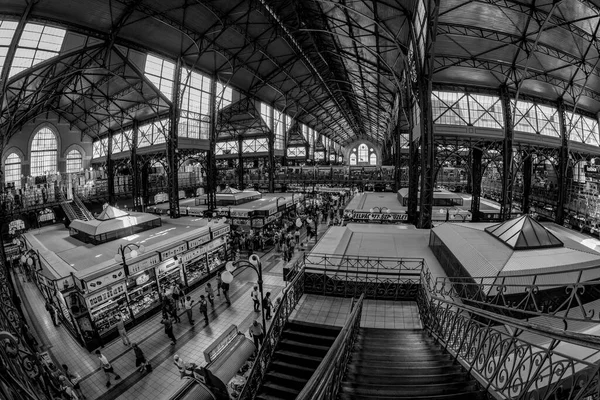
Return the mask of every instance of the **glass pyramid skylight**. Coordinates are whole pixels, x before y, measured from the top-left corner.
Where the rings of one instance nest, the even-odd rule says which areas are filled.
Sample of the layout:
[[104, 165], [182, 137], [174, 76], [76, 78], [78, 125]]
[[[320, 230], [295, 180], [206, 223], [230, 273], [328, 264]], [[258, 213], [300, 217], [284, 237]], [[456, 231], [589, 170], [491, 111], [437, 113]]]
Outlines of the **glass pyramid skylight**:
[[495, 237], [514, 250], [523, 250], [544, 248], [557, 247], [563, 247], [564, 245], [558, 238], [538, 222], [528, 215], [523, 216], [513, 219], [485, 228], [485, 231]]

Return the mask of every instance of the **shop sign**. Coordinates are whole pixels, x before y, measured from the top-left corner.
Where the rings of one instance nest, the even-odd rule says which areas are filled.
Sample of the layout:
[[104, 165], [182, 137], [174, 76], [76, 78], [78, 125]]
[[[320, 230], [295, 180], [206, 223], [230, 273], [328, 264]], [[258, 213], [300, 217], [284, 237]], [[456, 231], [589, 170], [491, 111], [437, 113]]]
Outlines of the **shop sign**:
[[187, 243], [183, 243], [178, 245], [168, 250], [162, 251], [160, 253], [161, 260], [164, 261], [174, 256], [182, 253], [186, 251], [187, 249]]
[[182, 259], [184, 263], [188, 263], [195, 260], [205, 254], [208, 250], [207, 246], [202, 246], [204, 247], [197, 248], [191, 251], [189, 251], [182, 255]]
[[232, 218], [236, 218], [234, 217], [241, 218], [247, 218], [249, 215], [248, 211], [234, 211], [232, 210], [230, 214]]
[[109, 274], [90, 280], [86, 280], [86, 282], [89, 292], [92, 292], [106, 287], [124, 278], [125, 274], [123, 270], [119, 269]]
[[188, 241], [188, 249], [192, 249], [202, 245], [209, 242], [211, 240], [210, 233], [207, 233], [195, 239]]
[[223, 217], [227, 217], [229, 216], [229, 212], [228, 209], [220, 209], [216, 211], [216, 216]]
[[265, 225], [266, 225], [281, 218], [282, 214], [283, 213], [279, 212], [277, 214], [267, 217], [266, 222], [265, 220]]
[[262, 228], [264, 225], [264, 219], [260, 218], [256, 218], [258, 219], [252, 219], [251, 224], [252, 227], [258, 228]]
[[157, 266], [156, 271], [157, 275], [161, 276], [170, 271], [179, 267], [181, 262], [179, 260], [175, 261], [171, 261], [160, 264]]
[[129, 275], [133, 275], [137, 273], [150, 268], [154, 266], [160, 262], [159, 255], [156, 253], [150, 257], [144, 259], [139, 262], [128, 265]]
[[86, 303], [88, 304], [88, 308], [93, 308], [98, 305], [102, 304], [111, 299], [124, 293], [126, 285], [124, 281], [111, 287], [108, 287], [103, 291], [93, 295], [86, 298]]
[[407, 221], [408, 217], [408, 214], [402, 213], [403, 214], [393, 213], [381, 213], [359, 212], [354, 212], [352, 215], [352, 219], [357, 220], [364, 220], [387, 221]]
[[600, 177], [600, 167], [596, 166], [592, 166], [586, 165], [584, 168], [585, 175], [591, 177], [596, 177], [596, 178]]
[[241, 225], [248, 226], [250, 225], [250, 221], [251, 220], [247, 219], [236, 218], [232, 220], [232, 224], [235, 225]]
[[57, 288], [59, 291], [66, 290], [74, 286], [74, 282], [72, 276], [62, 278], [56, 281]]
[[221, 228], [214, 230], [214, 232], [211, 228], [212, 234], [212, 236], [213, 240], [218, 237], [223, 236], [230, 232], [230, 226], [228, 225]]
[[277, 207], [273, 208], [272, 208], [268, 210], [268, 215], [270, 216], [274, 214], [278, 211]]
[[288, 209], [294, 207], [295, 205], [295, 203], [291, 202], [289, 203], [287, 203], [286, 206]]
[[206, 246], [207, 252], [214, 251], [212, 250], [216, 249], [221, 246], [225, 242], [224, 238], [219, 239], [221, 240], [215, 240], [210, 243]]

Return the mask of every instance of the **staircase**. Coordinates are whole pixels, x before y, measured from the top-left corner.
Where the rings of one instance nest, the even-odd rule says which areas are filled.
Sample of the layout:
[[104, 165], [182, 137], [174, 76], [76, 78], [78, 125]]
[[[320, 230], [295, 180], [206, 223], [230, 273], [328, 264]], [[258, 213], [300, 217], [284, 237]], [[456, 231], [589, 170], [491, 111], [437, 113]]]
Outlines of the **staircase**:
[[263, 384], [255, 399], [262, 400], [294, 399], [306, 384], [335, 340], [340, 330], [339, 327], [328, 326], [294, 321], [289, 321], [282, 334], [281, 339], [276, 349], [264, 379]]
[[61, 207], [65, 213], [67, 217], [71, 222], [77, 219], [87, 221], [94, 219], [90, 212], [87, 209], [79, 199], [79, 201], [81, 204], [82, 208], [77, 205], [75, 200], [71, 202], [66, 199], [61, 191], [58, 191], [58, 198], [60, 202]]
[[422, 330], [401, 330], [366, 328], [360, 328], [339, 394], [339, 400], [413, 399], [444, 400], [458, 400], [485, 399], [485, 393], [478, 390], [475, 382], [461, 366], [454, 363], [450, 355], [440, 347]]
[[73, 194], [73, 200], [74, 206], [79, 209], [80, 213], [85, 217], [85, 220], [90, 221], [96, 219], [93, 215], [87, 208], [81, 200], [76, 194]]

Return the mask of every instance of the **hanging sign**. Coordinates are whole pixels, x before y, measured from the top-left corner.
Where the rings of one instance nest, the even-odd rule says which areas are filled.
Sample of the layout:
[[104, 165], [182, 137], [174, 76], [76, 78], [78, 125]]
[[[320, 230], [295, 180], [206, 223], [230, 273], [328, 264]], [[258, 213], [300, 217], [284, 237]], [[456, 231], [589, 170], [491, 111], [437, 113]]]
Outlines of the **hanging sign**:
[[86, 280], [86, 284], [89, 292], [93, 292], [97, 290], [102, 289], [124, 278], [125, 274], [123, 270], [120, 269], [113, 272], [103, 276], [97, 278]]
[[160, 257], [162, 261], [164, 261], [174, 256], [182, 253], [186, 251], [187, 249], [187, 243], [184, 242], [168, 250], [162, 251], [160, 253]]
[[257, 228], [262, 228], [264, 225], [264, 219], [261, 218], [251, 219], [251, 226]]
[[218, 237], [223, 236], [230, 232], [230, 226], [228, 225], [225, 226], [214, 230], [211, 229], [212, 235], [213, 240]]
[[355, 220], [363, 220], [386, 221], [392, 222], [401, 221], [407, 221], [409, 215], [405, 213], [398, 214], [400, 213], [381, 213], [359, 212], [354, 211], [352, 214], [351, 218]]
[[245, 219], [235, 218], [232, 220], [232, 224], [235, 225], [240, 225], [249, 226], [251, 222], [250, 221], [252, 220], [248, 219]]
[[211, 240], [210, 233], [210, 232], [207, 233], [195, 239], [188, 241], [188, 249], [192, 249], [202, 245], [209, 242]]
[[107, 288], [103, 291], [86, 298], [86, 303], [88, 304], [88, 308], [93, 308], [98, 305], [102, 304], [111, 299], [125, 293], [125, 288], [126, 286], [125, 282], [123, 282]]
[[246, 218], [249, 216], [249, 212], [247, 211], [234, 211], [232, 210], [230, 214], [232, 218]]
[[150, 268], [154, 266], [160, 262], [159, 254], [155, 252], [152, 256], [138, 262], [128, 265], [129, 275], [132, 275]]

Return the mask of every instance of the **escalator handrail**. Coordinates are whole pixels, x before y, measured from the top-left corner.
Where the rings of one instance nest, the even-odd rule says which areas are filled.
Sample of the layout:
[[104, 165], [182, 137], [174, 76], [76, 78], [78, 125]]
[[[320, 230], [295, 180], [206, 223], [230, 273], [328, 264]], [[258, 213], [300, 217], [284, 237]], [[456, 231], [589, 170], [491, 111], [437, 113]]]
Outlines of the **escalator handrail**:
[[[330, 391], [328, 398], [335, 398], [335, 394], [341, 381], [348, 359], [343, 360], [344, 356], [348, 355], [349, 350], [352, 348], [355, 335], [360, 324], [360, 320], [365, 293], [362, 293], [360, 297], [354, 305], [353, 310], [333, 344], [311, 377], [295, 400], [317, 400], [323, 398]], [[337, 375], [338, 381], [335, 381]]]

